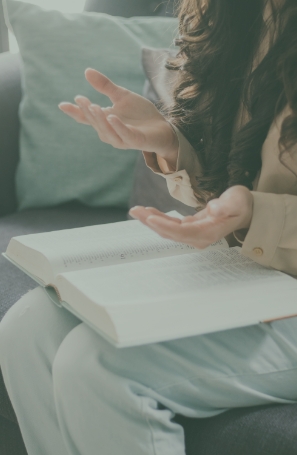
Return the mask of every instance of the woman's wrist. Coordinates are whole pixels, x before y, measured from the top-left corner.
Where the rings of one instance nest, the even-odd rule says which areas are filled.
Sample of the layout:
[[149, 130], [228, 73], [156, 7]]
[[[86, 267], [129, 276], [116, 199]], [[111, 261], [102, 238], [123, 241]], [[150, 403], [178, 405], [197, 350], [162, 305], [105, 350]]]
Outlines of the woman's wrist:
[[250, 227], [252, 219], [253, 213], [253, 197], [252, 193], [248, 190], [247, 189], [248, 194], [247, 201], [246, 199], [246, 204], [241, 222], [237, 228], [236, 231], [240, 231], [244, 232], [245, 230], [245, 235]]
[[168, 128], [169, 136], [168, 140], [167, 141], [166, 148], [163, 149], [158, 152], [156, 152], [157, 155], [167, 162], [169, 168], [176, 169], [177, 162], [178, 158], [179, 144], [178, 138], [176, 133], [169, 122], [165, 121]]
[[253, 212], [253, 199], [250, 204], [246, 211], [246, 214], [238, 228], [234, 231], [233, 230], [233, 234], [236, 240], [241, 244], [243, 244], [246, 236], [249, 230], [251, 223]]

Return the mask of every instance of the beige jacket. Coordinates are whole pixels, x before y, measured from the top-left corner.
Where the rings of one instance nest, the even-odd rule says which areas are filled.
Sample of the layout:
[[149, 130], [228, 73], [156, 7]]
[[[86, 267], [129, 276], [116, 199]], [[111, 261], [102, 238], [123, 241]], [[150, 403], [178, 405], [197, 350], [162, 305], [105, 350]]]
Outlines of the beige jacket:
[[[290, 109], [286, 108], [282, 113], [273, 123], [262, 148], [262, 168], [253, 184], [253, 193], [254, 203], [252, 221], [242, 246], [242, 253], [259, 263], [297, 276], [297, 178], [293, 173], [280, 163], [279, 158], [278, 142], [282, 120], [288, 115]], [[147, 165], [155, 172], [161, 175], [166, 179], [169, 192], [173, 197], [192, 207], [199, 207], [195, 196], [192, 183], [201, 172], [201, 168], [193, 148], [182, 134], [176, 129], [179, 141], [179, 149], [177, 167], [175, 172], [162, 172], [160, 166], [165, 167], [163, 163], [159, 165], [156, 155], [152, 153], [143, 152]], [[287, 159], [287, 163], [296, 173], [297, 167], [297, 156], [294, 161], [294, 153], [291, 160]]]
[[[252, 221], [247, 234], [242, 244], [242, 253], [262, 265], [283, 271], [293, 275], [297, 275], [297, 148], [286, 158], [286, 163], [295, 173], [286, 168], [279, 160], [278, 142], [280, 135], [280, 129], [283, 119], [291, 112], [288, 106], [272, 124], [262, 148], [262, 167], [253, 184], [253, 195], [254, 201]], [[193, 190], [196, 179], [201, 174], [201, 167], [197, 157], [192, 147], [180, 131], [174, 128], [179, 140], [179, 148], [177, 165], [175, 170], [169, 169], [165, 161], [159, 158], [153, 153], [143, 152], [147, 165], [155, 172], [161, 175], [166, 179], [169, 192], [173, 197], [192, 207], [197, 207], [198, 203]], [[275, 39], [275, 28], [267, 24], [265, 37], [253, 61], [253, 69], [258, 65]], [[241, 106], [234, 132], [248, 120], [247, 114]], [[272, 11], [270, 2], [268, 2], [264, 14], [264, 23], [271, 24], [269, 20]]]

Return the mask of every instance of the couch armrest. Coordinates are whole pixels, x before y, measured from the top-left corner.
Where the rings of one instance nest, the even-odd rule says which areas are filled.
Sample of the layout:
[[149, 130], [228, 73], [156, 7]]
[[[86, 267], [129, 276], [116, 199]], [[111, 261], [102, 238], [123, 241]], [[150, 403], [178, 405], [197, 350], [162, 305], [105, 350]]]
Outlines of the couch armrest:
[[15, 172], [19, 157], [19, 125], [18, 110], [21, 98], [20, 56], [8, 53], [2, 53], [0, 56], [0, 217], [16, 210], [15, 180]]

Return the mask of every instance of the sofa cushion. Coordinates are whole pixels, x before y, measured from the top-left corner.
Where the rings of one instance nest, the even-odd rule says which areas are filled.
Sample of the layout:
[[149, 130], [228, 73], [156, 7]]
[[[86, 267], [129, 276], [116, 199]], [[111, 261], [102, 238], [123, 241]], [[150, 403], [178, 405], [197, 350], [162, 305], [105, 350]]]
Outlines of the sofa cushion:
[[0, 451], [1, 455], [27, 455], [27, 452], [18, 425], [0, 417]]
[[23, 96], [20, 108], [20, 159], [16, 176], [16, 183], [19, 208], [24, 209], [42, 207], [48, 207], [76, 199], [87, 205], [100, 207], [109, 206], [127, 207], [132, 187], [132, 177], [137, 155], [135, 150], [119, 150], [99, 140], [98, 135], [93, 128], [84, 125], [80, 125], [58, 110], [58, 104], [63, 101], [72, 101], [76, 95], [84, 95], [103, 107], [109, 106], [110, 102], [107, 97], [95, 91], [85, 79], [84, 72], [87, 67], [96, 68], [109, 77], [116, 83], [141, 94], [145, 78], [141, 63], [141, 49], [144, 45], [161, 47], [170, 46], [176, 33], [177, 19], [160, 17], [143, 17], [123, 18], [97, 13], [63, 14], [57, 11], [48, 11], [24, 1], [4, 0], [7, 21], [17, 38], [23, 62]]
[[[0, 218], [0, 253], [5, 251], [11, 237], [26, 234], [79, 227], [90, 225], [109, 223], [127, 219], [127, 211], [123, 209], [102, 208], [100, 209], [85, 207], [77, 203], [72, 203], [55, 208], [24, 211]], [[1, 256], [0, 257], [0, 320], [11, 306], [25, 293], [36, 286], [35, 282]]]
[[186, 455], [297, 455], [297, 404], [293, 405], [285, 405], [261, 406], [246, 408], [234, 409], [211, 418], [205, 419], [190, 419], [178, 416], [175, 420], [185, 427]]

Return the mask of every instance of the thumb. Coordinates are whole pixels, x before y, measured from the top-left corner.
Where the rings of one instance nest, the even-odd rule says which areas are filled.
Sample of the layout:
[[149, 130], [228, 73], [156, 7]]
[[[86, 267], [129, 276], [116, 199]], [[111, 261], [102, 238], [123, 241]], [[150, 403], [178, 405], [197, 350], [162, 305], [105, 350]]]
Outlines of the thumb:
[[107, 77], [98, 71], [93, 69], [89, 68], [85, 72], [85, 76], [87, 80], [94, 89], [103, 94], [109, 97], [112, 102], [114, 103], [120, 99], [123, 95], [127, 93], [127, 90], [115, 84]]
[[214, 199], [208, 202], [207, 206], [209, 215], [210, 215], [217, 218], [224, 218], [230, 216], [232, 216], [229, 205], [224, 199], [220, 198], [216, 199]]

